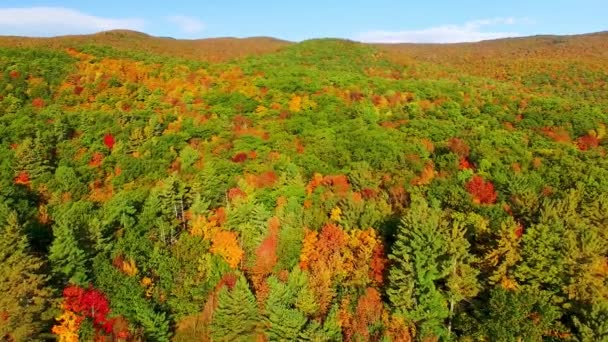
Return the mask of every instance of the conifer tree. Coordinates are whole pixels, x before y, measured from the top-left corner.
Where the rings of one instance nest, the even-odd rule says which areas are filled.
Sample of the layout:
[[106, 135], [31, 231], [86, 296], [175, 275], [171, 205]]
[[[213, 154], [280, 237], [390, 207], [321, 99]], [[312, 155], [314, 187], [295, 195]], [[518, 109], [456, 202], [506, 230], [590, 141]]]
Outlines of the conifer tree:
[[9, 214], [8, 219], [0, 231], [0, 294], [0, 341], [30, 341], [35, 340], [45, 327], [43, 314], [50, 304], [51, 292], [45, 285], [46, 277], [41, 274], [42, 261], [28, 253], [28, 243], [18, 224], [16, 215]]
[[87, 265], [86, 267], [87, 258], [86, 253], [80, 248], [77, 240], [73, 232], [68, 225], [62, 224], [57, 224], [53, 230], [54, 239], [49, 252], [49, 258], [53, 271], [61, 280], [71, 282], [76, 284], [85, 285], [87, 281]]
[[218, 305], [213, 315], [211, 326], [211, 333], [215, 341], [252, 341], [256, 335], [259, 324], [259, 314], [255, 298], [248, 286], [247, 282], [242, 275], [232, 289], [225, 287], [218, 293]]
[[449, 315], [446, 299], [436, 283], [447, 275], [442, 263], [446, 256], [448, 247], [446, 239], [442, 232], [446, 226], [440, 209], [429, 207], [428, 203], [421, 197], [413, 197], [411, 207], [402, 220], [392, 252], [389, 258], [393, 261], [393, 265], [389, 271], [389, 287], [387, 291], [389, 300], [395, 309], [413, 321], [418, 325], [420, 337], [440, 336], [446, 334], [443, 322]]

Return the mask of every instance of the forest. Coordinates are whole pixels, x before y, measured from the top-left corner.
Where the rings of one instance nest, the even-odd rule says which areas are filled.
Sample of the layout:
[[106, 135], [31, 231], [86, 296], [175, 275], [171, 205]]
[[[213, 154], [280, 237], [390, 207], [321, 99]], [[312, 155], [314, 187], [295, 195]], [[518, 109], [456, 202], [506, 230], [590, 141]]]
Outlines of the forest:
[[573, 36], [544, 36], [450, 45], [373, 45], [335, 39], [319, 39], [293, 43], [265, 39], [203, 43], [176, 41], [119, 31], [90, 36], [48, 39], [0, 38], [0, 292], [0, 341], [422, 341], [567, 341], [608, 342], [608, 33]]

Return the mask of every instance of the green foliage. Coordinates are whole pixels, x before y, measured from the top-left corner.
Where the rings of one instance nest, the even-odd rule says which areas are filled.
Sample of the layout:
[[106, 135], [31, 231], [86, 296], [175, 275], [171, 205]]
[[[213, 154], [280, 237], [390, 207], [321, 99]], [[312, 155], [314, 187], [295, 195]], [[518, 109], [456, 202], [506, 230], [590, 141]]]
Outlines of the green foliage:
[[255, 298], [249, 288], [244, 277], [240, 276], [231, 290], [224, 286], [218, 295], [218, 306], [214, 313], [211, 325], [211, 332], [214, 338], [220, 341], [247, 341], [254, 340], [259, 324], [259, 313], [255, 302]]

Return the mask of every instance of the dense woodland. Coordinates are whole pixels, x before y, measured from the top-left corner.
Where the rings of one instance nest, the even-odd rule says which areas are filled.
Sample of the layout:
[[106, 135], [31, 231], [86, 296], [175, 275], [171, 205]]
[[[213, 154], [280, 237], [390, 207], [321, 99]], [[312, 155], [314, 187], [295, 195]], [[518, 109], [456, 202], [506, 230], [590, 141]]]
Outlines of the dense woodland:
[[84, 37], [40, 43], [14, 38], [0, 42], [0, 199], [0, 340], [5, 341], [427, 341], [608, 341], [608, 33], [574, 37], [539, 37], [447, 46], [419, 45], [373, 46], [328, 38], [228, 54], [218, 50], [210, 59], [195, 47], [180, 55], [179, 44], [126, 32], [113, 32], [111, 41], [140, 41], [136, 44], [113, 44]]

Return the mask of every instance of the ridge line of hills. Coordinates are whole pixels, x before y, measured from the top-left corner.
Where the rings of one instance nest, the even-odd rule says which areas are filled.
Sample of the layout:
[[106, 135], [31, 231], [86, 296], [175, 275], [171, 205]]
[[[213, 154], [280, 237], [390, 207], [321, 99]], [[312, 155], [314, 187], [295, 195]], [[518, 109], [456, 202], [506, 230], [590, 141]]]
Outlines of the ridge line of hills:
[[[220, 37], [196, 39], [178, 39], [170, 37], [159, 37], [132, 30], [111, 30], [93, 34], [41, 37], [0, 36], [0, 47], [22, 47], [59, 49], [92, 44], [112, 47], [120, 50], [141, 51], [168, 56], [216, 62], [249, 56], [276, 52], [285, 47], [299, 43], [271, 37]], [[474, 53], [489, 53], [495, 56], [497, 52], [511, 55], [522, 50], [554, 48], [559, 47], [561, 52], [567, 48], [581, 49], [589, 46], [596, 47], [592, 54], [608, 55], [608, 31], [591, 33], [572, 35], [540, 35], [506, 38], [476, 42], [439, 44], [435, 43], [357, 43], [375, 47], [393, 54], [406, 54], [425, 59], [434, 57], [437, 52], [448, 55]]]

